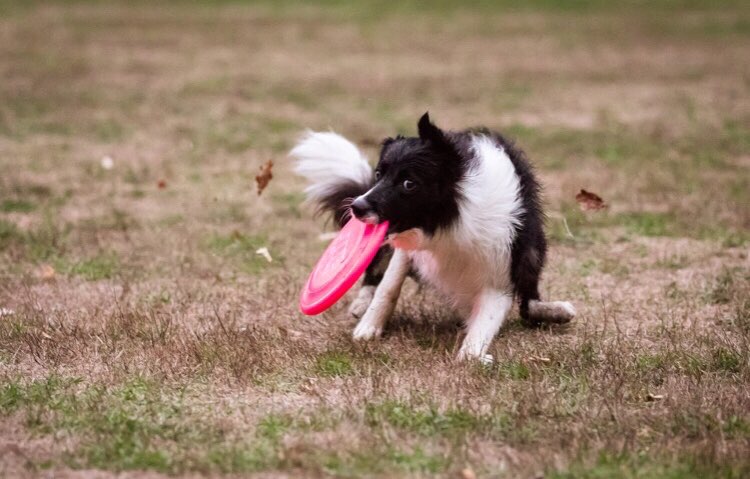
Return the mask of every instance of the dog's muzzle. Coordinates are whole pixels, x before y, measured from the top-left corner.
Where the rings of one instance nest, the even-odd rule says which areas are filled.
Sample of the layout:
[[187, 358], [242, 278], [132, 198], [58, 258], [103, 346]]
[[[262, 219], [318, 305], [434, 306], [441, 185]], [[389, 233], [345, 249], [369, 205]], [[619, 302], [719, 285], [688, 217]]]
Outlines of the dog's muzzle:
[[364, 195], [356, 198], [351, 205], [352, 212], [356, 218], [365, 223], [370, 224], [378, 224], [380, 221], [379, 215], [375, 211], [373, 207]]

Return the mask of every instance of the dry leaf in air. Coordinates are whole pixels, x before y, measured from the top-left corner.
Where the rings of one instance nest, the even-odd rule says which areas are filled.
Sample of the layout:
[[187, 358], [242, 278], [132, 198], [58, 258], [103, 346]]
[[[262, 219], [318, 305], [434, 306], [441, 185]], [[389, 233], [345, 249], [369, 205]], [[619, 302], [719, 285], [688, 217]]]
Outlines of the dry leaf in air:
[[597, 211], [606, 208], [607, 206], [602, 198], [596, 194], [585, 190], [586, 189], [581, 189], [579, 193], [576, 195], [576, 199], [582, 211]]
[[273, 177], [272, 170], [273, 165], [273, 161], [270, 160], [260, 167], [260, 172], [255, 176], [255, 180], [257, 185], [259, 197]]

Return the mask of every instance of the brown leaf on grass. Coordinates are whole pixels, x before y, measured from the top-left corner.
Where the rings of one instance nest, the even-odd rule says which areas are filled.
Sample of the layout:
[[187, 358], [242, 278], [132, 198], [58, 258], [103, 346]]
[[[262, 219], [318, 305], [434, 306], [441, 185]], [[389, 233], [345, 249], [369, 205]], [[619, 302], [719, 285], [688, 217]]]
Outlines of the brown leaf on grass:
[[551, 361], [550, 358], [542, 356], [530, 356], [528, 361], [535, 362], [548, 363]]
[[160, 179], [157, 184], [158, 188], [160, 189], [164, 189], [167, 187], [167, 183], [166, 180], [162, 179]]
[[271, 263], [273, 260], [267, 247], [263, 247], [256, 250], [256, 255], [259, 255], [265, 258], [267, 262]]
[[588, 191], [582, 188], [576, 196], [576, 200], [583, 211], [597, 211], [608, 207], [608, 206], [601, 197], [594, 193]]
[[41, 279], [46, 280], [53, 280], [56, 276], [56, 271], [51, 265], [47, 264], [42, 264], [37, 272], [37, 276]]
[[258, 191], [258, 196], [260, 196], [263, 191], [267, 186], [273, 177], [272, 170], [273, 164], [273, 160], [268, 160], [265, 164], [260, 167], [260, 172], [255, 176], [255, 180], [257, 185]]

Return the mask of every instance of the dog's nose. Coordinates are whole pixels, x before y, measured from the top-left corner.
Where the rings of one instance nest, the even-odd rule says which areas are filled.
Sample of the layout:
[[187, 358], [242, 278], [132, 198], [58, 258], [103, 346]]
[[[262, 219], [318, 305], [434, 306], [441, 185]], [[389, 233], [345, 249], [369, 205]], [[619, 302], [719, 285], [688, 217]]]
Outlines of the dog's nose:
[[371, 212], [372, 208], [370, 204], [365, 197], [361, 196], [353, 201], [351, 205], [352, 211], [356, 217], [360, 218], [364, 217], [367, 213]]

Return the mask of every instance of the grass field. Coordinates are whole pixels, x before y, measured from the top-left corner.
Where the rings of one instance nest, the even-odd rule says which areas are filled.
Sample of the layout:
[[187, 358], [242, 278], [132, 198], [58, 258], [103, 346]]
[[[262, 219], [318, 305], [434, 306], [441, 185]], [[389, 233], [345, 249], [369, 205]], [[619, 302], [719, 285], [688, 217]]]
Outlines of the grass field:
[[[243, 2], [2, 2], [0, 16], [0, 477], [157, 477], [161, 475], [201, 475], [563, 478], [737, 478], [750, 476], [750, 12], [746, 2], [621, 2], [585, 1], [481, 2], [474, 11], [456, 1], [391, 3], [374, 1], [309, 3]], [[493, 366], [453, 363], [461, 335], [458, 320], [432, 292], [409, 283], [382, 341], [354, 345], [345, 301], [316, 319], [299, 315], [296, 305], [300, 286], [325, 245], [318, 235], [332, 229], [302, 204], [302, 181], [292, 175], [286, 153], [305, 128], [336, 130], [362, 145], [373, 159], [383, 136], [414, 132], [417, 118], [427, 109], [441, 127], [458, 128], [483, 124], [514, 136], [535, 162], [545, 185], [551, 252], [542, 294], [574, 302], [580, 314], [569, 327], [527, 331], [514, 313], [489, 351], [497, 358]], [[602, 195], [610, 207], [596, 213], [581, 213], [574, 198], [581, 187]], [[260, 197], [253, 182], [258, 167], [273, 158], [274, 178]], [[272, 264], [255, 252], [267, 246]]]

